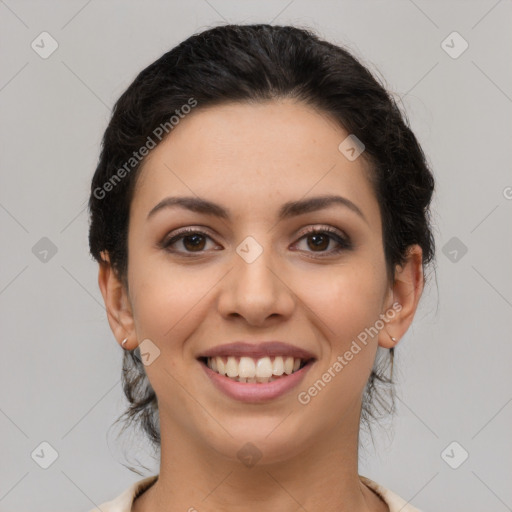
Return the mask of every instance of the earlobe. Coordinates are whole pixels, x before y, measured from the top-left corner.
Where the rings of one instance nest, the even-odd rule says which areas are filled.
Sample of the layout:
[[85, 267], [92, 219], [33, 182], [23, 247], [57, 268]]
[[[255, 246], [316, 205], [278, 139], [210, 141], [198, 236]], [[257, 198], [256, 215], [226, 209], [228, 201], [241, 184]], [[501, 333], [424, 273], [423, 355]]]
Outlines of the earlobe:
[[398, 266], [395, 275], [392, 291], [392, 296], [395, 304], [400, 305], [395, 310], [393, 318], [387, 323], [386, 328], [379, 333], [379, 346], [389, 349], [395, 347], [408, 329], [413, 319], [423, 290], [424, 280], [422, 262], [422, 250], [420, 246], [416, 244], [409, 247], [407, 258], [402, 266]]
[[128, 349], [131, 341], [136, 338], [135, 333], [132, 309], [126, 289], [111, 266], [109, 257], [107, 251], [101, 253], [104, 262], [99, 264], [98, 280], [98, 284], [102, 294], [110, 327], [119, 344], [128, 339], [121, 347]]

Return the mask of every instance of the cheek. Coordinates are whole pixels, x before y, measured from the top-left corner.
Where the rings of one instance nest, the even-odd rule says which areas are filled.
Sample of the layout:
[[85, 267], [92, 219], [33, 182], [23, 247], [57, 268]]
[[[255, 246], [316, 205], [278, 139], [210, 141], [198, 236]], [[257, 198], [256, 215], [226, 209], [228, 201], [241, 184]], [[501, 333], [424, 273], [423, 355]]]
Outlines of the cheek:
[[[207, 314], [208, 310], [211, 306], [208, 301], [208, 293], [218, 280], [211, 272], [199, 271], [195, 268], [186, 269], [171, 265], [155, 263], [145, 270], [133, 272], [131, 284], [133, 295], [132, 303], [136, 332], [138, 341], [149, 339], [157, 346], [160, 352], [154, 362], [145, 367], [146, 374], [159, 400], [159, 406], [162, 410], [167, 409], [170, 415], [185, 423], [197, 413], [188, 390], [187, 375], [192, 366], [198, 364], [191, 353], [187, 352], [188, 346], [187, 341], [193, 334]], [[135, 270], [136, 264], [135, 258], [132, 264]], [[185, 428], [191, 428], [188, 423]]]
[[331, 340], [332, 350], [341, 350], [361, 333], [375, 324], [381, 312], [382, 300], [385, 289], [384, 279], [379, 270], [369, 262], [359, 261], [357, 265], [335, 266], [324, 272], [316, 272], [314, 276], [310, 275], [296, 280], [296, 285], [301, 287], [300, 297], [321, 321], [326, 339]]
[[[161, 350], [177, 350], [181, 347], [179, 341], [187, 338], [190, 333], [199, 322], [198, 317], [204, 314], [208, 299], [207, 292], [213, 287], [217, 280], [206, 270], [201, 271], [196, 267], [189, 267], [173, 265], [162, 261], [155, 261], [149, 266], [134, 258], [131, 279], [133, 311], [138, 340], [148, 338], [154, 341]], [[171, 342], [176, 339], [176, 343]]]
[[382, 296], [384, 289], [383, 278], [378, 269], [372, 271], [371, 263], [334, 269], [326, 275], [317, 274], [314, 279], [303, 279], [301, 297], [307, 297], [306, 304], [314, 313], [311, 318], [326, 341], [325, 345], [326, 351], [310, 388], [303, 388], [300, 402], [312, 416], [320, 418], [323, 425], [333, 427], [341, 420], [343, 414], [357, 413], [363, 392], [373, 367], [377, 348], [377, 339], [375, 325], [381, 312]]

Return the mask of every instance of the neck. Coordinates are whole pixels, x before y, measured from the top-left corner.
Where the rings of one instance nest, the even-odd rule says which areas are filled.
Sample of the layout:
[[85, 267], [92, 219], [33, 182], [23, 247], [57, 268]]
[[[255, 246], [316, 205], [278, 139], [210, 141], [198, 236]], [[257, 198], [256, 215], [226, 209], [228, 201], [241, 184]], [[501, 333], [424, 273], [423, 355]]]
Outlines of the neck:
[[[290, 512], [298, 510], [322, 510], [326, 512], [390, 512], [386, 504], [371, 490], [360, 481], [357, 466], [357, 455], [359, 424], [344, 429], [341, 421], [333, 431], [307, 446], [299, 448], [292, 443], [288, 448], [293, 455], [263, 463], [264, 457], [252, 467], [244, 465], [236, 456], [229, 458], [203, 445], [195, 438], [161, 415], [161, 461], [158, 481], [133, 502], [132, 512], [147, 512], [151, 511], [168, 512], [184, 511], [219, 512], [248, 512], [259, 508], [269, 512]], [[238, 448], [245, 443], [237, 443]]]

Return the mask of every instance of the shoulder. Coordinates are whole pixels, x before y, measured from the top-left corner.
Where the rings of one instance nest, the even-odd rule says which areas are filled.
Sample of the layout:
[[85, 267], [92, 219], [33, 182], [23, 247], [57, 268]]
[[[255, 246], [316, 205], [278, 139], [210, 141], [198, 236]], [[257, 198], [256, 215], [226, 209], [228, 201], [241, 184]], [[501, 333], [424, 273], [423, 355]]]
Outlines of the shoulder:
[[134, 483], [116, 498], [107, 502], [103, 503], [98, 507], [91, 510], [88, 512], [130, 512], [133, 502], [137, 496], [147, 489], [158, 479], [158, 475], [147, 477]]
[[389, 507], [390, 512], [422, 512], [413, 506], [405, 500], [395, 493], [370, 479], [360, 475], [360, 478], [363, 483], [379, 495]]
[[[114, 499], [104, 503], [97, 507], [88, 512], [130, 512], [134, 500], [139, 495], [150, 487], [158, 479], [158, 475], [154, 475], [135, 482], [120, 495]], [[395, 493], [372, 480], [366, 477], [360, 475], [361, 481], [380, 496], [388, 506], [391, 512], [421, 512]]]

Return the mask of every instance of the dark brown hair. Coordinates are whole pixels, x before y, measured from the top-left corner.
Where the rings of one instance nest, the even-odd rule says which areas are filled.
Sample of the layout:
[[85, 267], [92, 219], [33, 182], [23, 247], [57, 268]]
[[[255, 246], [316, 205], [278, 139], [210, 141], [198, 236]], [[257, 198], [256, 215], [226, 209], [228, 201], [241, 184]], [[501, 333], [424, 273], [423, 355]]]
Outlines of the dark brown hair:
[[[107, 251], [114, 270], [127, 289], [127, 242], [129, 210], [141, 164], [130, 160], [150, 139], [155, 142], [158, 127], [167, 126], [166, 135], [171, 132], [169, 119], [180, 115], [184, 106], [197, 101], [196, 109], [232, 101], [263, 101], [281, 98], [292, 98], [313, 106], [333, 119], [365, 144], [363, 156], [371, 165], [370, 179], [381, 211], [384, 249], [388, 278], [392, 283], [395, 266], [405, 262], [408, 247], [418, 243], [423, 251], [423, 271], [434, 258], [434, 240], [430, 225], [429, 206], [434, 189], [434, 179], [419, 143], [393, 98], [362, 64], [345, 49], [321, 39], [309, 30], [294, 27], [259, 24], [218, 26], [191, 36], [141, 71], [115, 104], [110, 122], [104, 134], [99, 162], [91, 184], [89, 245], [92, 256], [101, 263], [101, 251]], [[137, 349], [123, 352], [123, 387], [130, 406], [121, 418], [136, 422], [156, 447], [160, 446], [159, 416], [156, 396], [148, 380]], [[393, 380], [387, 376], [388, 365], [377, 359], [365, 389], [361, 419], [370, 426], [368, 420], [394, 411]], [[394, 353], [392, 348], [389, 352], [391, 363]]]

